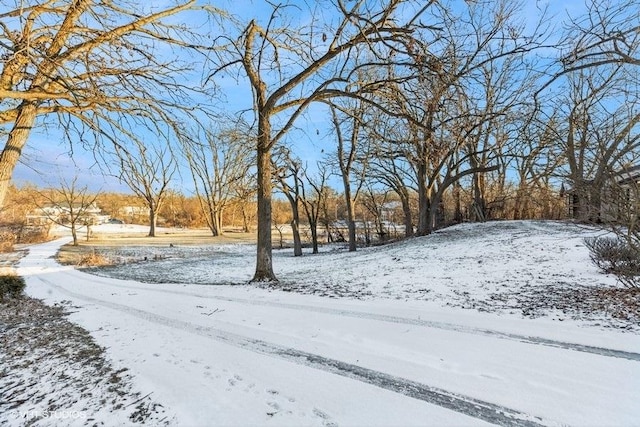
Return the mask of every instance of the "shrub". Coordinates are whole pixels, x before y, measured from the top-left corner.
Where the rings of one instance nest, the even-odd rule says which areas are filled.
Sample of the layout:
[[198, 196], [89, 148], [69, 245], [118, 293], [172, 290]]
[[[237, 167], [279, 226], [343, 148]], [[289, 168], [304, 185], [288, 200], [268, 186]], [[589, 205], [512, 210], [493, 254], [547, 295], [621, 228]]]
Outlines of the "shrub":
[[13, 252], [13, 246], [16, 241], [16, 235], [10, 231], [0, 231], [0, 253]]
[[4, 301], [5, 296], [16, 298], [20, 297], [25, 287], [25, 282], [23, 278], [19, 276], [15, 275], [0, 275], [0, 302]]
[[12, 252], [14, 244], [20, 244], [41, 243], [49, 240], [49, 226], [29, 226], [18, 223], [2, 223], [0, 226], [0, 252]]
[[640, 250], [637, 246], [633, 246], [626, 240], [614, 237], [596, 237], [585, 239], [585, 244], [589, 250], [591, 259], [603, 272], [614, 274], [619, 281], [625, 286], [631, 288], [640, 288]]
[[18, 237], [18, 243], [27, 244], [36, 243], [40, 243], [45, 242], [50, 240], [49, 231], [50, 233], [49, 226], [23, 226], [20, 230]]

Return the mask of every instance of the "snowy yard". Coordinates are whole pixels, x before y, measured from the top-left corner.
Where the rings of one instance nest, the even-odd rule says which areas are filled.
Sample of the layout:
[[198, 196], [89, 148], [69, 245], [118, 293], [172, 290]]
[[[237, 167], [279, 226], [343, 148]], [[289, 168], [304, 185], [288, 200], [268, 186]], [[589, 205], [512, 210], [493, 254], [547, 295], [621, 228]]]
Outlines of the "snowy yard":
[[[640, 425], [640, 329], [637, 296], [615, 288], [615, 279], [599, 273], [590, 261], [582, 239], [599, 233], [563, 223], [526, 221], [460, 225], [425, 237], [349, 253], [335, 247], [315, 256], [293, 257], [290, 251], [275, 251], [274, 268], [282, 283], [265, 289], [243, 284], [253, 275], [255, 246], [243, 244], [196, 247], [123, 248], [108, 255], [139, 261], [86, 272], [57, 264], [53, 257], [64, 239], [32, 247], [17, 271], [27, 279], [27, 294], [71, 310], [69, 319], [88, 330], [99, 346], [103, 346], [115, 373], [126, 368], [132, 393], [152, 400], [155, 413], [147, 421], [182, 426], [237, 425], [550, 425]], [[63, 424], [121, 424], [123, 408], [85, 404], [91, 394], [103, 393], [109, 386], [101, 385], [66, 398], [68, 415]], [[61, 421], [49, 415], [47, 401], [26, 402], [0, 415], [0, 424], [23, 425], [26, 419], [41, 425], [58, 425]], [[50, 382], [30, 377], [30, 369], [24, 369], [22, 381], [33, 383], [53, 400], [68, 392]], [[76, 363], [57, 368], [68, 375], [80, 369]], [[129, 412], [138, 399], [128, 397]]]

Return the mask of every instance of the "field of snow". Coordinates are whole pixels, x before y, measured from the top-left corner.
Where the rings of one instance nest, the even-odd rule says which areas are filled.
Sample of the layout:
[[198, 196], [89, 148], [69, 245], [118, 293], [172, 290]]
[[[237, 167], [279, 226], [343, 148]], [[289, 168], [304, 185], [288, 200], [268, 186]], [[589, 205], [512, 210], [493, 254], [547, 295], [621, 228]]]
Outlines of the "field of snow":
[[[135, 389], [162, 405], [168, 423], [182, 426], [237, 425], [582, 425], [640, 425], [640, 338], [638, 320], [613, 303], [602, 308], [598, 300], [601, 291], [615, 286], [615, 280], [596, 271], [581, 240], [599, 232], [555, 222], [499, 222], [461, 225], [424, 237], [351, 253], [338, 249], [294, 259], [290, 251], [275, 251], [274, 267], [281, 283], [266, 289], [244, 284], [253, 275], [255, 246], [238, 244], [213, 247], [125, 248], [116, 255], [139, 261], [89, 273], [58, 265], [52, 257], [65, 239], [32, 247], [17, 271], [27, 279], [27, 293], [50, 304], [61, 303], [73, 310], [70, 319], [88, 330], [100, 346], [104, 346], [114, 368], [128, 368]], [[57, 425], [54, 420], [43, 418], [39, 425]], [[83, 425], [84, 419], [68, 419], [69, 424]], [[0, 421], [19, 424], [10, 414]], [[22, 408], [45, 412], [45, 406]]]

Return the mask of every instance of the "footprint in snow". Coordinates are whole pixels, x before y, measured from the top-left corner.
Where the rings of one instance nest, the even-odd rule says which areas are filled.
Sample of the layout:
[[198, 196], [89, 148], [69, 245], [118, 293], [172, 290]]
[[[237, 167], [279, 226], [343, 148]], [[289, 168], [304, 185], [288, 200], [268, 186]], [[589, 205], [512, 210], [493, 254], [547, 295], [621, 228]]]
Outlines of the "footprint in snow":
[[278, 414], [293, 414], [293, 407], [290, 405], [296, 402], [295, 398], [284, 396], [286, 395], [281, 395], [279, 391], [272, 389], [266, 389], [265, 392], [269, 395], [266, 404], [270, 407], [267, 411], [267, 416], [272, 417]]
[[238, 383], [236, 382], [240, 382], [244, 379], [242, 377], [236, 374], [234, 374], [233, 377], [228, 380], [228, 383], [232, 386], [234, 386]]
[[331, 420], [330, 416], [324, 412], [314, 407], [313, 411], [313, 415], [317, 417], [322, 419], [322, 422], [323, 426], [328, 427], [336, 427], [339, 425]]

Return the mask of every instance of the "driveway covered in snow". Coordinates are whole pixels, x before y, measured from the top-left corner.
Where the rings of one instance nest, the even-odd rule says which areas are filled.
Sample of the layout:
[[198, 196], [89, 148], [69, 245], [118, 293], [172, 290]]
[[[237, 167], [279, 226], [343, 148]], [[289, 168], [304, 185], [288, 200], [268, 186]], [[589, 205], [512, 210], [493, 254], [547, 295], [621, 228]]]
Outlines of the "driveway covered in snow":
[[[337, 254], [320, 256], [312, 274], [340, 282], [336, 260], [351, 259], [352, 267], [340, 265], [345, 281], [357, 282], [361, 270], [372, 277], [367, 299], [330, 298], [237, 285], [210, 286], [182, 283], [146, 283], [91, 275], [56, 263], [53, 258], [62, 240], [32, 247], [20, 264], [19, 273], [27, 279], [28, 294], [51, 303], [64, 301], [74, 312], [70, 318], [90, 331], [116, 365], [128, 368], [142, 394], [153, 393], [154, 399], [163, 405], [176, 425], [509, 425], [637, 425], [640, 418], [640, 335], [552, 317], [529, 319], [519, 313], [478, 311], [447, 305], [448, 300], [399, 299], [405, 281], [415, 294], [424, 289], [446, 295], [458, 279], [454, 269], [447, 270], [445, 258], [440, 259], [437, 237], [428, 238], [355, 255]], [[461, 292], [472, 292], [474, 280], [487, 286], [504, 278], [504, 269], [492, 274], [487, 265], [498, 251], [518, 274], [510, 279], [517, 283], [538, 266], [508, 243], [529, 238], [530, 257], [562, 264], [561, 256], [579, 243], [565, 238], [545, 247], [546, 239], [522, 235], [523, 229], [517, 227], [511, 235], [499, 232], [500, 243], [481, 250], [482, 243], [452, 257], [452, 264], [466, 262], [475, 269], [459, 278]], [[298, 283], [312, 286], [313, 278], [296, 280], [294, 263], [284, 256], [277, 260], [292, 291]], [[425, 246], [439, 263], [434, 267], [407, 261], [425, 255]], [[589, 262], [585, 252], [569, 256], [576, 264]], [[448, 278], [423, 280], [417, 278], [439, 274]], [[485, 277], [472, 277], [476, 269], [486, 269]], [[590, 278], [596, 277], [592, 267], [585, 267]], [[312, 264], [308, 256], [305, 267], [311, 272]]]

